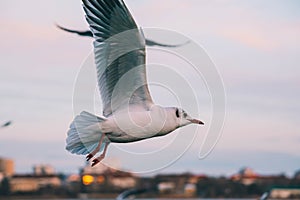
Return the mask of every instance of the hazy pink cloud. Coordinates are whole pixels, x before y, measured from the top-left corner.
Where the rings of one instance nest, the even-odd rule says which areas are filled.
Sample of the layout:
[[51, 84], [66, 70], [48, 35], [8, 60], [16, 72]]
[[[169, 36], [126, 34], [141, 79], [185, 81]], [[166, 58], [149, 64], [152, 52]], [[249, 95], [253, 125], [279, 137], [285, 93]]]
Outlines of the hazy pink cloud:
[[243, 25], [239, 27], [236, 26], [234, 27], [231, 26], [225, 27], [219, 33], [224, 36], [224, 37], [237, 42], [244, 45], [255, 48], [259, 50], [268, 51], [273, 51], [280, 50], [280, 48], [286, 48], [293, 47], [300, 44], [299, 38], [300, 32], [300, 27], [298, 23], [277, 23], [267, 26], [269, 27], [263, 27], [258, 21], [251, 24], [248, 28]]
[[[218, 1], [197, 1], [191, 0], [187, 1], [169, 0], [162, 1], [152, 0], [137, 4], [132, 1], [127, 1], [130, 8], [134, 16], [136, 16], [138, 22], [141, 22], [140, 26], [152, 26], [162, 27], [179, 31], [185, 34], [192, 34], [192, 36], [198, 36], [202, 34], [206, 34], [220, 36], [227, 40], [236, 42], [247, 47], [254, 48], [261, 51], [275, 51], [281, 48], [288, 48], [300, 43], [298, 35], [300, 35], [300, 28], [299, 21], [296, 17], [291, 19], [286, 18], [286, 13], [282, 12], [276, 13], [278, 8], [275, 6], [265, 9], [265, 3], [254, 2], [253, 5], [249, 3], [238, 1], [216, 0]], [[289, 4], [282, 8], [284, 10], [288, 8]]]
[[237, 41], [238, 42], [243, 45], [256, 48], [260, 50], [271, 50], [279, 46], [278, 45], [273, 41], [270, 40], [264, 36], [254, 32], [255, 31], [250, 32], [246, 30], [246, 31], [239, 29], [227, 29], [229, 30], [224, 30], [222, 33], [223, 36], [231, 40]]

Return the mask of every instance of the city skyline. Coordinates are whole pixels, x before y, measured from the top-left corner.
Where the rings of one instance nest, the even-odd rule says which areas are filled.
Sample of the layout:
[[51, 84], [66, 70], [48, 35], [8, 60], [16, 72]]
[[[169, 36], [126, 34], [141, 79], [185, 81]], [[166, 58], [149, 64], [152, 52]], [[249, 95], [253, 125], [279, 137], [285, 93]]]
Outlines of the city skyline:
[[[58, 171], [54, 165], [47, 163], [38, 163], [33, 165], [26, 171], [21, 172], [19, 171], [15, 171], [15, 160], [8, 158], [4, 157], [0, 157], [0, 178], [6, 177], [21, 176], [36, 176], [59, 175], [64, 175], [67, 177], [71, 177], [74, 175], [78, 175], [84, 171], [84, 174], [102, 174], [108, 170], [117, 171], [119, 170], [110, 167], [102, 163], [95, 167], [91, 167], [90, 162], [86, 162], [75, 171], [73, 172], [68, 172]], [[124, 170], [128, 173], [138, 177], [152, 177], [160, 175], [169, 175], [192, 174], [198, 176], [217, 177], [221, 177], [225, 176], [226, 178], [230, 178], [234, 179], [240, 176], [249, 177], [270, 177], [283, 176], [287, 178], [299, 178], [300, 168], [294, 171], [293, 173], [287, 174], [284, 172], [280, 171], [273, 173], [260, 173], [256, 171], [256, 169], [246, 166], [242, 166], [241, 168], [236, 168], [234, 172], [230, 174], [210, 174], [203, 171], [183, 171], [173, 172], [169, 171], [165, 172], [161, 171], [156, 173], [150, 174], [141, 174]], [[122, 164], [116, 159], [112, 161], [120, 165]]]
[[[300, 137], [298, 129], [300, 105], [299, 83], [300, 77], [299, 58], [298, 54], [300, 45], [300, 15], [298, 11], [300, 5], [298, 1], [235, 1], [190, 1], [171, 0], [159, 1], [125, 0], [126, 3], [140, 27], [158, 27], [176, 31], [185, 35], [204, 47], [218, 68], [223, 79], [227, 97], [227, 116], [222, 136], [213, 152], [203, 160], [198, 159], [199, 147], [204, 136], [199, 135], [185, 154], [171, 165], [158, 172], [184, 172], [188, 171], [211, 174], [231, 174], [242, 167], [247, 166], [256, 169], [259, 173], [268, 174], [284, 172], [291, 176], [300, 167], [300, 155], [299, 151]], [[45, 1], [31, 0], [26, 1], [6, 0], [0, 2], [0, 26], [5, 27], [0, 30], [1, 51], [0, 72], [0, 101], [1, 105], [0, 125], [10, 120], [14, 122], [11, 126], [0, 129], [0, 156], [16, 160], [16, 171], [21, 173], [30, 170], [33, 165], [42, 163], [54, 165], [60, 172], [76, 172], [84, 163], [84, 157], [73, 156], [65, 151], [65, 141], [67, 129], [73, 117], [72, 96], [76, 76], [82, 63], [92, 50], [92, 40], [63, 32], [54, 27], [56, 23], [72, 28], [84, 30], [88, 29], [80, 1], [68, 0], [62, 2], [57, 0]], [[178, 136], [179, 133], [169, 137], [142, 142], [132, 146], [120, 147], [128, 150], [145, 152], [153, 150]], [[193, 138], [192, 128], [183, 128], [181, 132], [187, 140]], [[156, 61], [162, 58], [150, 52], [147, 59]], [[165, 103], [157, 92], [152, 90], [154, 98], [161, 103]], [[134, 160], [133, 164], [139, 165], [139, 160]]]
[[136, 174], [115, 170], [107, 167], [101, 163], [94, 167], [87, 165], [83, 167], [75, 174], [67, 174], [57, 173], [52, 166], [46, 165], [36, 165], [31, 173], [23, 174], [10, 174], [12, 167], [12, 160], [0, 159], [0, 196], [19, 197], [50, 198], [84, 197], [103, 198], [114, 198], [124, 192], [124, 194], [129, 191], [136, 191], [136, 194], [149, 197], [180, 198], [190, 198], [194, 197], [209, 198], [257, 198], [268, 195], [270, 198], [283, 199], [291, 198], [297, 199], [300, 193], [299, 184], [299, 178], [300, 170], [295, 173], [293, 177], [287, 177], [282, 174], [266, 175], [257, 173], [252, 169], [248, 168], [244, 168], [227, 177], [222, 176], [218, 177], [209, 176], [205, 174], [196, 174], [188, 172], [175, 174], [157, 174], [154, 176], [142, 177]]

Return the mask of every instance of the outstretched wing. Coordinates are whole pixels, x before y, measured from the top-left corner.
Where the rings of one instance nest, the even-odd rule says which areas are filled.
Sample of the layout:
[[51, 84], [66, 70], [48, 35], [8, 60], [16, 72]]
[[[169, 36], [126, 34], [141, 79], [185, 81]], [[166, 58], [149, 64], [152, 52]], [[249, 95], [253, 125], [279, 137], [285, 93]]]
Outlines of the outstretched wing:
[[[145, 38], [145, 42], [147, 46], [154, 46], [167, 47], [171, 48], [180, 47], [185, 45], [189, 43], [191, 42], [189, 41], [185, 42], [185, 43], [173, 45], [169, 44], [165, 44], [159, 43], [155, 41]], [[89, 37], [93, 37], [93, 33], [90, 30], [84, 31], [75, 30], [63, 27], [57, 24], [56, 23], [57, 28], [58, 28], [66, 32], [73, 33], [74, 33], [80, 36]]]
[[107, 117], [120, 109], [133, 104], [147, 109], [151, 106], [152, 101], [147, 84], [145, 64], [145, 39], [141, 30], [138, 29], [134, 20], [126, 6], [122, 0], [83, 0], [84, 8], [86, 14], [86, 18], [89, 24], [95, 40], [94, 45], [95, 61], [97, 69], [98, 81], [98, 85], [100, 90], [103, 107], [103, 115]]

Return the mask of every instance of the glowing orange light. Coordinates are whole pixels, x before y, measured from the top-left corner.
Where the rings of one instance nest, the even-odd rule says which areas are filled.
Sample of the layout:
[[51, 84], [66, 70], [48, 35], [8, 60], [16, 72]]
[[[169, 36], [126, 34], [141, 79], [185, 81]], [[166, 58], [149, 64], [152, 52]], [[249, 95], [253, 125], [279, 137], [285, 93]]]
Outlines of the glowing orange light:
[[104, 183], [105, 179], [103, 176], [98, 176], [97, 181], [97, 182], [101, 184]]
[[82, 181], [84, 185], [91, 185], [89, 184], [93, 183], [94, 179], [94, 177], [89, 175], [85, 175], [82, 177]]

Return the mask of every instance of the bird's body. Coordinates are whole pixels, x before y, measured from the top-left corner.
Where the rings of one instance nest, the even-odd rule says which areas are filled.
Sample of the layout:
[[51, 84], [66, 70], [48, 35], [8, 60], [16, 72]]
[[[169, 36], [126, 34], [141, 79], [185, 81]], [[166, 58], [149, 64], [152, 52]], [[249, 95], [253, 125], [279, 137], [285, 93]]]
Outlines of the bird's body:
[[191, 118], [184, 110], [173, 107], [161, 107], [153, 102], [148, 88], [145, 59], [146, 54], [145, 45], [145, 39], [141, 29], [137, 28], [133, 18], [122, 0], [83, 0], [84, 8], [89, 25], [94, 38], [94, 47], [95, 61], [97, 69], [98, 82], [103, 106], [103, 117], [98, 117], [84, 111], [74, 119], [70, 126], [68, 133], [66, 149], [72, 153], [79, 154], [87, 154], [87, 160], [89, 160], [99, 152], [103, 152], [99, 157], [93, 160], [92, 166], [98, 163], [104, 158], [108, 146], [111, 142], [118, 143], [128, 143], [165, 135], [180, 127], [193, 123], [198, 124], [203, 124], [201, 121]]
[[173, 112], [173, 108], [165, 108], [155, 105], [149, 110], [143, 110], [132, 112], [120, 112], [106, 119], [105, 121], [101, 122], [97, 125], [101, 132], [106, 134], [107, 138], [112, 142], [119, 143], [126, 143], [138, 141], [154, 137], [166, 135], [176, 129], [179, 125], [178, 120], [174, 116]]

